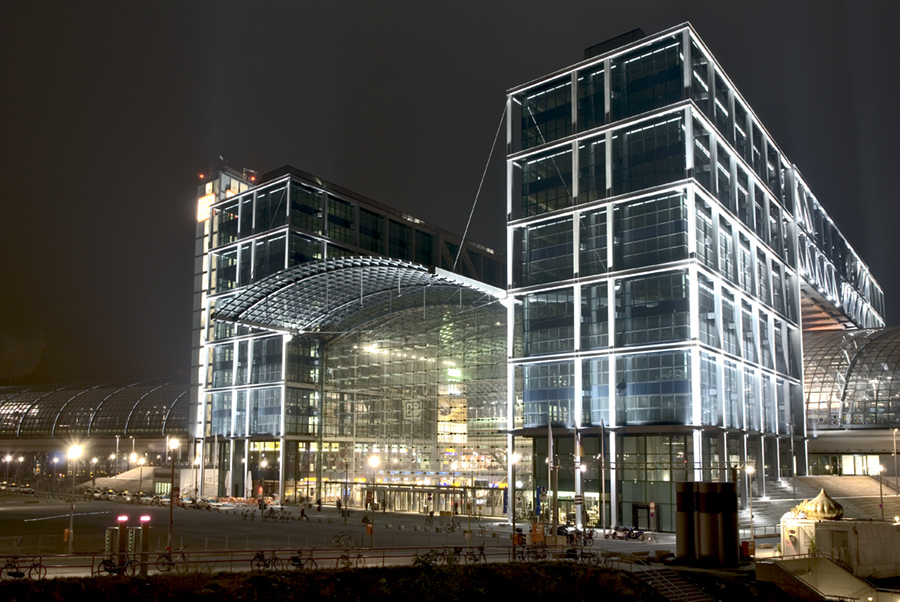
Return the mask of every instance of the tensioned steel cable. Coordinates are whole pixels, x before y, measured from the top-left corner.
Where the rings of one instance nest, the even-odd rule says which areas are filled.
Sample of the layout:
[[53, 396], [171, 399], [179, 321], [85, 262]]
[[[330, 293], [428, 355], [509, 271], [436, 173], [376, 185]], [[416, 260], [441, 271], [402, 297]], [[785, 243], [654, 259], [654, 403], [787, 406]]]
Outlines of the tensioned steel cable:
[[504, 120], [506, 112], [506, 102], [504, 106], [501, 116], [489, 154], [476, 194], [461, 240], [451, 271], [455, 271], [464, 246], [467, 234], [486, 176], [487, 171], [491, 161]]

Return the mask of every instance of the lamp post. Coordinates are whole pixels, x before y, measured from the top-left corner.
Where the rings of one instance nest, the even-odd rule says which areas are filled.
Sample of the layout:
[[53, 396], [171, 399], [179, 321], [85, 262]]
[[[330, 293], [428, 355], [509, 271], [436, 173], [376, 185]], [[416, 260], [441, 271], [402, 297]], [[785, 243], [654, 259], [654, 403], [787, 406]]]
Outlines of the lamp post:
[[754, 525], [753, 520], [754, 518], [752, 504], [752, 476], [755, 471], [755, 466], [746, 466], [746, 471], [748, 478], [748, 493], [750, 516], [750, 539], [751, 543], [755, 541], [754, 536]]
[[380, 462], [380, 458], [377, 455], [369, 457], [368, 462], [369, 465], [372, 469], [372, 501], [373, 501], [370, 521], [371, 535], [371, 547], [374, 548], [375, 528], [374, 529], [375, 507], [375, 502], [376, 498], [375, 493], [376, 469]]
[[58, 457], [53, 457], [52, 459], [54, 475], [53, 482], [52, 486], [55, 494], [57, 487], [58, 481], [58, 477], [57, 464], [59, 460]]
[[72, 491], [69, 526], [67, 542], [67, 553], [72, 555], [73, 549], [74, 531], [73, 527], [74, 517], [75, 491], [75, 482], [76, 478], [75, 471], [76, 464], [83, 451], [82, 445], [73, 445], [68, 450], [67, 457], [72, 468]]
[[[130, 469], [134, 467], [132, 466], [137, 463], [137, 455], [134, 450], [134, 440], [132, 436], [133, 451], [129, 454], [128, 459], [129, 463], [128, 466], [128, 470], [130, 473]], [[139, 484], [139, 492], [140, 490], [140, 482]]]
[[12, 456], [8, 454], [4, 457], [4, 461], [6, 464], [6, 480], [8, 484], [10, 472], [10, 462], [11, 462], [13, 458]]
[[263, 458], [260, 463], [260, 474], [261, 494], [261, 498], [265, 501], [266, 485], [265, 487], [266, 478], [266, 471], [268, 464], [267, 459]]
[[17, 460], [18, 464], [17, 465], [17, 484], [21, 486], [21, 477], [20, 475], [21, 471], [21, 467], [24, 460], [24, 456], [19, 456]]
[[344, 521], [344, 525], [347, 525], [349, 510], [348, 512], [349, 492], [349, 462], [345, 459], [343, 463], [345, 471], [345, 480], [341, 495], [342, 503], [342, 507], [341, 511]]
[[[91, 470], [92, 488], [96, 488], [96, 466], [98, 462], [98, 458], [94, 456], [91, 460]], [[91, 501], [93, 501], [93, 494], [91, 497]]]
[[883, 492], [883, 475], [882, 477], [883, 470], [883, 466], [879, 464], [873, 469], [879, 477], [880, 502], [879, 506], [881, 511], [881, 520], [884, 521], [884, 515]]
[[146, 461], [144, 457], [140, 457], [138, 461], [139, 467], [139, 488], [137, 494], [139, 497], [142, 493], [142, 468]]
[[169, 519], [167, 541], [167, 551], [171, 554], [172, 546], [173, 520], [173, 511], [175, 503], [175, 490], [174, 486], [175, 470], [175, 452], [179, 446], [179, 441], [175, 438], [171, 438], [169, 441], [169, 447], [171, 458], [171, 480], [170, 484], [169, 515]]
[[512, 526], [513, 550], [513, 558], [516, 558], [516, 550], [518, 542], [518, 537], [516, 529], [516, 491], [515, 470], [517, 462], [521, 459], [521, 454], [514, 452], [510, 457], [510, 462], [512, 477], [509, 484], [510, 494], [510, 514]]
[[893, 454], [895, 473], [895, 495], [900, 495], [900, 484], [898, 484], [898, 471], [897, 448], [897, 434], [898, 428], [892, 429], [893, 439]]
[[[201, 460], [201, 456], [199, 454], [195, 456], [193, 463], [193, 479], [195, 487], [194, 492], [194, 496], [199, 499], [200, 495], [198, 482], [199, 472], [199, 468]], [[241, 459], [244, 461], [244, 458]]]

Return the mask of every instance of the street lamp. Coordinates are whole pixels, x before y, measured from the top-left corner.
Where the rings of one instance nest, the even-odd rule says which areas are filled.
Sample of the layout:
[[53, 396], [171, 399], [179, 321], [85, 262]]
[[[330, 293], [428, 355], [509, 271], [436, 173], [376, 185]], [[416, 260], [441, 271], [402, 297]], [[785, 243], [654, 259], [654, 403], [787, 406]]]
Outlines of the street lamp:
[[[91, 470], [92, 488], [95, 488], [96, 484], [96, 466], [98, 462], [98, 458], [94, 456], [91, 460]], [[91, 496], [91, 500], [93, 500], [93, 496]]]
[[17, 460], [18, 461], [17, 468], [17, 484], [21, 485], [21, 478], [20, 476], [21, 466], [24, 460], [24, 456], [20, 456]]
[[376, 470], [380, 462], [380, 458], [376, 455], [368, 457], [368, 463], [372, 470], [372, 508], [370, 521], [371, 535], [371, 547], [374, 548], [374, 539], [375, 535], [374, 520], [376, 512], [375, 511], [375, 502], [376, 498], [375, 493]]
[[173, 512], [175, 501], [175, 490], [174, 486], [175, 472], [175, 452], [180, 444], [177, 438], [170, 438], [168, 446], [170, 450], [171, 460], [171, 480], [170, 489], [169, 510], [170, 508], [167, 542], [167, 552], [171, 553], [172, 547], [173, 519]]
[[752, 544], [755, 541], [754, 536], [754, 525], [753, 520], [754, 518], [752, 504], [752, 476], [755, 471], [755, 466], [746, 466], [746, 471], [748, 478], [748, 493], [750, 516], [750, 540]]
[[510, 512], [512, 527], [513, 549], [513, 558], [516, 558], [516, 550], [518, 542], [518, 535], [516, 529], [516, 492], [515, 469], [517, 462], [521, 460], [521, 454], [514, 452], [510, 457], [510, 462], [512, 477], [509, 484], [510, 494]]
[[146, 461], [144, 457], [140, 457], [138, 461], [139, 467], [139, 488], [137, 494], [140, 495], [142, 494], [142, 468]]
[[75, 471], [75, 464], [83, 451], [82, 445], [73, 445], [68, 450], [67, 457], [72, 468], [72, 493], [70, 511], [70, 517], [67, 544], [68, 554], [73, 554], [74, 532], [73, 526], [74, 516], [75, 492], [75, 482], [76, 478]]
[[345, 479], [341, 494], [342, 506], [341, 512], [344, 520], [344, 525], [347, 525], [349, 512], [348, 506], [349, 500], [349, 463], [346, 459], [343, 461], [345, 472]]
[[10, 468], [10, 462], [11, 462], [13, 458], [12, 456], [8, 454], [4, 458], [4, 462], [6, 462], [6, 478], [7, 484], [9, 480]]
[[266, 469], [268, 465], [267, 459], [263, 458], [260, 462], [260, 475], [261, 497], [264, 501], [265, 499], [266, 488], [265, 484], [266, 480]]
[[[198, 484], [199, 468], [201, 460], [201, 455], [196, 455], [193, 462], [193, 479], [195, 487], [194, 496], [199, 499], [200, 495], [199, 486]], [[242, 461], [244, 460], [242, 457]]]
[[900, 485], [898, 485], [898, 476], [897, 443], [897, 434], [898, 428], [892, 429], [893, 439], [893, 453], [895, 473], [895, 495], [900, 495]]
[[59, 460], [58, 457], [53, 457], [52, 460], [54, 473], [53, 484], [52, 483], [54, 493], [56, 492], [57, 488], [58, 479], [57, 464]]
[[879, 464], [874, 467], [874, 471], [879, 477], [880, 500], [881, 520], [884, 521], [884, 515], [883, 492], [883, 478], [882, 474], [883, 472], [883, 466]]

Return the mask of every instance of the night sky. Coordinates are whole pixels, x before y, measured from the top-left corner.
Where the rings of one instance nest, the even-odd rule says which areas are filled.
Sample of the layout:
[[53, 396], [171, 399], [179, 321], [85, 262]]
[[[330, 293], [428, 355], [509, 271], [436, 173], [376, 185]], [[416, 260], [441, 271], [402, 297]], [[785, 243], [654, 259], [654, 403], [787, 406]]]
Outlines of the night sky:
[[[900, 168], [900, 35], [900, 2], [851, 1], [655, 2], [427, 2], [40, 2], [6, 1], [0, 27], [0, 172], [3, 184], [0, 224], [0, 385], [185, 375], [189, 365], [197, 175], [215, 169], [223, 156], [231, 167], [269, 171], [288, 164], [452, 231], [462, 232], [491, 149], [508, 89], [582, 60], [584, 48], [639, 27], [649, 34], [689, 20], [786, 155], [799, 168], [815, 194], [885, 290], [888, 325], [900, 325], [900, 277], [895, 246], [900, 218], [894, 181]], [[470, 231], [471, 240], [505, 250], [504, 134], [500, 135]]]

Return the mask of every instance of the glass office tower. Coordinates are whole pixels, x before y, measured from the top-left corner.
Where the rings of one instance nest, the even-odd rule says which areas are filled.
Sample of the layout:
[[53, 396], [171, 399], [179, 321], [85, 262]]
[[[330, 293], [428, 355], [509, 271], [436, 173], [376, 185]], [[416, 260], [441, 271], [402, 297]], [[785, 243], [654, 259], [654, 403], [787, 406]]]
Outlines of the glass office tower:
[[[192, 458], [198, 465], [196, 486], [205, 495], [245, 497], [270, 496], [286, 501], [317, 500], [355, 505], [374, 500], [393, 509], [440, 510], [469, 503], [490, 514], [501, 514], [506, 475], [505, 374], [506, 310], [497, 300], [505, 295], [504, 258], [474, 243], [461, 244], [459, 237], [293, 168], [285, 168], [261, 177], [225, 169], [201, 183], [198, 218], [195, 358], [192, 394]], [[378, 456], [379, 464], [373, 468], [368, 459]]]
[[[747, 466], [754, 466], [756, 495], [765, 495], [765, 484], [806, 467], [801, 328], [873, 328], [882, 326], [883, 298], [877, 283], [813, 196], [797, 168], [790, 163], [688, 23], [652, 36], [588, 49], [584, 61], [509, 91], [507, 103], [508, 275], [510, 279], [508, 401], [516, 443], [533, 442], [536, 485], [549, 485], [551, 468], [558, 470], [560, 505], [579, 521], [597, 519], [602, 492], [606, 492], [606, 521], [674, 531], [674, 480], [740, 480], [746, 496]], [[553, 457], [546, 461], [552, 438]]]

